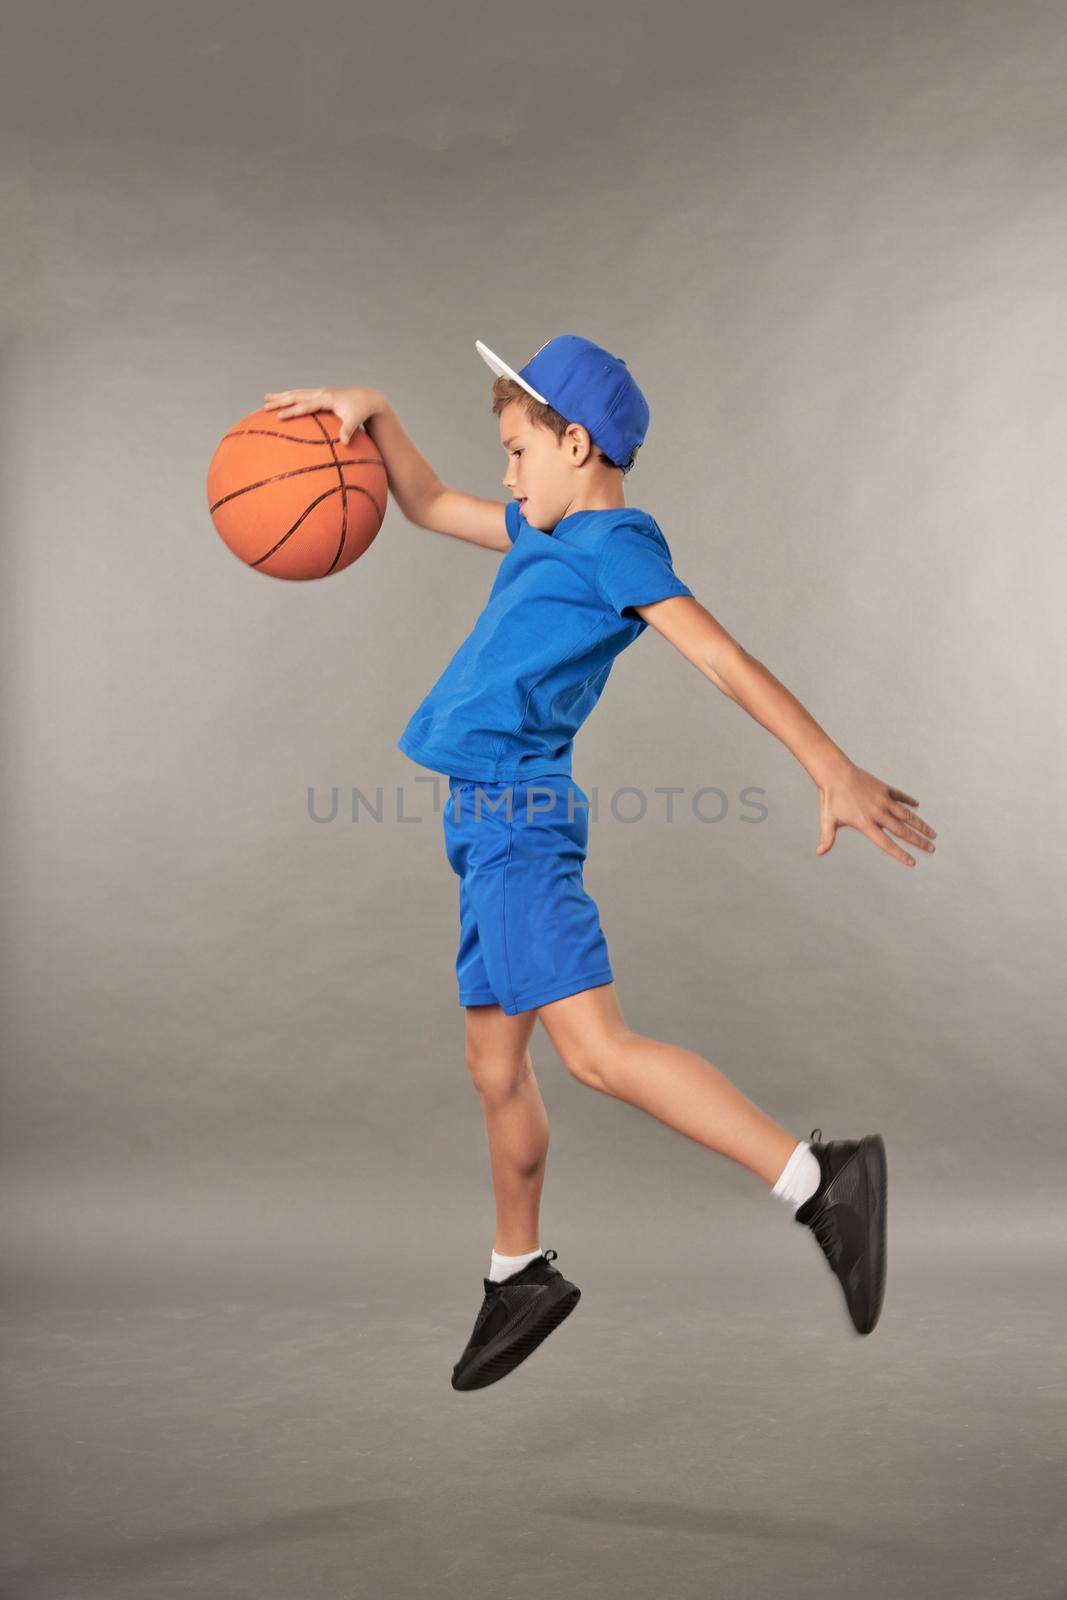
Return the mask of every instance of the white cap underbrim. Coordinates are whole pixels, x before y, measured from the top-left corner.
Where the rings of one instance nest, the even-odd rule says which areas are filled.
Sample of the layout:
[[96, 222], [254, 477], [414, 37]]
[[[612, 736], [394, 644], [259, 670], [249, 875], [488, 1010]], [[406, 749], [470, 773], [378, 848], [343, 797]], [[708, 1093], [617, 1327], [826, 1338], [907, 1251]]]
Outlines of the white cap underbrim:
[[481, 341], [476, 339], [475, 348], [496, 376], [501, 376], [509, 378], [518, 384], [542, 404], [549, 405], [548, 399], [537, 391], [516, 372], [504, 362]]

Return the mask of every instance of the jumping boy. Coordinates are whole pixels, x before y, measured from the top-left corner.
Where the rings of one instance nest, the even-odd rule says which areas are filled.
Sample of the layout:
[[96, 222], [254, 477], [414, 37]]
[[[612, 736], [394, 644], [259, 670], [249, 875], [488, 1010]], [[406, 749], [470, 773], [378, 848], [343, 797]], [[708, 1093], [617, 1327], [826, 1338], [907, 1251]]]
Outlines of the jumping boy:
[[831, 849], [838, 827], [853, 827], [907, 868], [916, 862], [889, 834], [932, 854], [935, 831], [914, 812], [918, 800], [854, 765], [790, 692], [716, 621], [675, 573], [668, 544], [651, 514], [625, 505], [622, 486], [647, 432], [649, 409], [625, 362], [585, 338], [567, 333], [548, 341], [516, 372], [478, 340], [475, 347], [495, 375], [492, 405], [506, 457], [506, 505], [447, 488], [411, 441], [384, 393], [370, 389], [289, 390], [264, 397], [281, 419], [327, 409], [339, 415], [341, 443], [363, 425], [385, 460], [390, 490], [406, 518], [417, 526], [506, 553], [476, 625], [408, 722], [397, 744], [407, 756], [450, 779], [443, 817], [446, 853], [459, 881], [458, 993], [466, 1014], [466, 1059], [486, 1120], [497, 1226], [482, 1303], [451, 1380], [457, 1391], [484, 1387], [514, 1370], [573, 1309], [581, 1294], [540, 1247], [539, 1212], [550, 1131], [528, 1048], [538, 1017], [566, 1068], [582, 1083], [635, 1106], [755, 1174], [813, 1233], [843, 1290], [850, 1321], [860, 1335], [872, 1332], [883, 1304], [886, 1264], [886, 1158], [880, 1135], [821, 1143], [821, 1128], [803, 1142], [772, 1120], [710, 1063], [690, 1050], [633, 1033], [622, 1019], [597, 906], [583, 886], [589, 799], [571, 777], [572, 739], [599, 699], [615, 658], [651, 625], [711, 682], [783, 742], [818, 785], [820, 813], [819, 855]]

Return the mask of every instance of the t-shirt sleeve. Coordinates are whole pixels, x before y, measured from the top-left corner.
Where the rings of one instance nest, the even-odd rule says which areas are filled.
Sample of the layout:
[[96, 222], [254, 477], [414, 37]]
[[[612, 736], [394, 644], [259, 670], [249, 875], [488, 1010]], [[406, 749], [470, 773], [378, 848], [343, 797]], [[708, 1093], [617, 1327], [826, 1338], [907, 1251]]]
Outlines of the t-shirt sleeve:
[[505, 502], [505, 514], [506, 530], [511, 541], [513, 544], [519, 532], [520, 512], [519, 503], [514, 498]]
[[621, 615], [627, 607], [651, 603], [675, 596], [692, 596], [692, 591], [674, 572], [669, 547], [660, 533], [623, 525], [608, 532], [596, 571], [596, 586], [606, 603]]

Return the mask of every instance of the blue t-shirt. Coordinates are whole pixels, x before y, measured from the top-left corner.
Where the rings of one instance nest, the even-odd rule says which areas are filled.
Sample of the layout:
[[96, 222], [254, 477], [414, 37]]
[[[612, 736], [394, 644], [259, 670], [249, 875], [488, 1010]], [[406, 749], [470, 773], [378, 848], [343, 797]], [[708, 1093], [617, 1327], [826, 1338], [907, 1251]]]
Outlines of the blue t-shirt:
[[661, 530], [649, 513], [629, 507], [578, 511], [562, 518], [550, 535], [526, 522], [515, 499], [506, 504], [505, 519], [512, 545], [501, 562], [485, 606], [471, 631], [406, 725], [397, 747], [420, 765], [458, 778], [485, 781], [530, 779], [550, 773], [571, 773], [572, 738], [598, 701], [616, 657], [649, 626], [626, 608], [693, 593], [673, 572], [671, 553]]

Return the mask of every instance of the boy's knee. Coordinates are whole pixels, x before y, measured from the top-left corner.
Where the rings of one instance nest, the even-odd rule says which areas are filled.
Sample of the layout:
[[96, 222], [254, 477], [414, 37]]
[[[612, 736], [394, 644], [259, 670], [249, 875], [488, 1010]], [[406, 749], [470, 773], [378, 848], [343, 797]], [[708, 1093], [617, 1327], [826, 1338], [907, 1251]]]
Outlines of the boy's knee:
[[569, 1073], [585, 1086], [610, 1093], [613, 1062], [617, 1058], [620, 1039], [609, 1034], [591, 1039], [585, 1038], [573, 1041], [564, 1041], [558, 1052]]
[[496, 1052], [491, 1053], [476, 1047], [468, 1046], [466, 1054], [467, 1069], [475, 1089], [480, 1095], [492, 1097], [505, 1097], [515, 1093], [525, 1081], [534, 1068], [529, 1051], [517, 1062], [503, 1058]]

